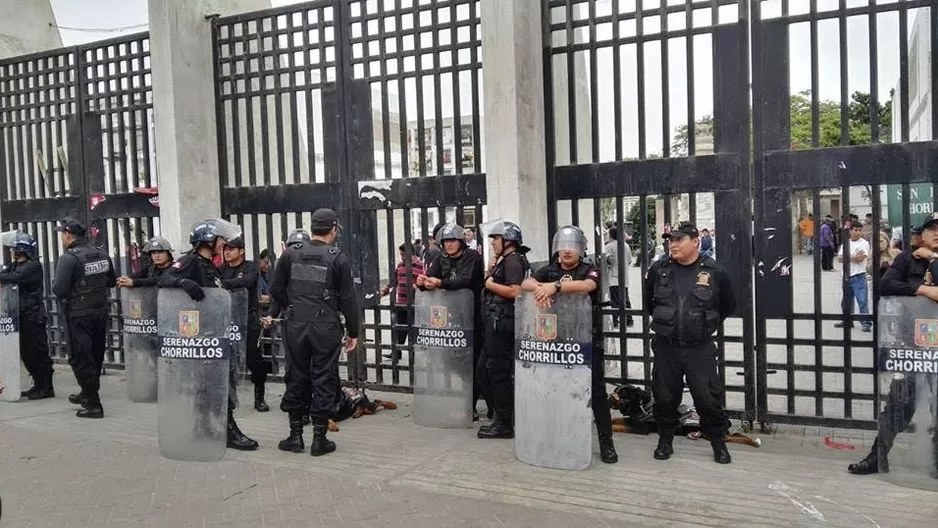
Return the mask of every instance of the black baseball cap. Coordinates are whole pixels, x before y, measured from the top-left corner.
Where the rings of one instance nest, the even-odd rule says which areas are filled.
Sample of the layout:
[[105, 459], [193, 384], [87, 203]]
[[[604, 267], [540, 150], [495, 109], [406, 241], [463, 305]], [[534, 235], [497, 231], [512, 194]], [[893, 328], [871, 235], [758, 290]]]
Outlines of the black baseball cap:
[[74, 218], [65, 218], [60, 225], [55, 228], [55, 231], [60, 232], [64, 232], [72, 234], [76, 236], [84, 236], [86, 233], [86, 228], [81, 222]]
[[235, 248], [239, 248], [244, 249], [245, 245], [243, 237], [239, 236], [230, 240], [225, 240], [224, 246]]
[[934, 212], [926, 216], [921, 226], [920, 230], [923, 231], [927, 229], [938, 222], [938, 212]]
[[911, 235], [921, 235], [922, 231], [921, 226], [918, 226], [912, 225], [909, 230]]
[[674, 238], [680, 238], [687, 236], [694, 238], [699, 238], [699, 232], [694, 222], [687, 221], [683, 221], [673, 228], [672, 228], [670, 232], [663, 235], [663, 238], [667, 239]]
[[311, 223], [312, 230], [330, 229], [334, 227], [340, 227], [339, 218], [334, 210], [326, 208], [322, 208], [315, 211], [312, 216]]

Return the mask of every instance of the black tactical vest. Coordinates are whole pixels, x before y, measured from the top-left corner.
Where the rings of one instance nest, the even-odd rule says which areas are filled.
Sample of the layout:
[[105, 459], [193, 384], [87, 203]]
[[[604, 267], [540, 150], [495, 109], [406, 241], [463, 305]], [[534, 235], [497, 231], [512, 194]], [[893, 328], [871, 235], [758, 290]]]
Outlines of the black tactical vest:
[[34, 287], [28, 289], [21, 284], [19, 288], [19, 312], [24, 315], [32, 315], [38, 312], [45, 313], [45, 308], [43, 298], [42, 264], [35, 260], [24, 262], [18, 262], [14, 261], [11, 265], [11, 272], [21, 267], [25, 268], [29, 266], [31, 275], [33, 272], [38, 276]]
[[340, 249], [324, 244], [304, 243], [296, 247], [294, 255], [290, 260], [290, 279], [287, 285], [287, 294], [291, 307], [290, 319], [303, 322], [339, 323], [337, 290], [332, 271], [334, 262], [339, 254]]
[[78, 272], [75, 276], [68, 304], [69, 312], [75, 314], [85, 314], [96, 313], [108, 307], [108, 276], [111, 269], [110, 259], [105, 251], [86, 245], [80, 245], [67, 250], [78, 260]]
[[719, 310], [719, 287], [715, 276], [716, 268], [713, 260], [708, 257], [700, 260], [696, 267], [697, 277], [690, 291], [677, 291], [677, 286], [672, 279], [673, 270], [671, 258], [656, 269], [656, 281], [653, 296], [654, 305], [651, 328], [656, 334], [670, 340], [680, 341], [692, 345], [702, 343], [718, 330], [721, 318]]
[[[500, 260], [496, 265], [492, 272], [491, 276], [496, 283], [502, 285], [506, 285], [505, 268], [505, 264], [508, 259], [518, 260], [525, 271], [525, 277], [527, 277], [530, 270], [529, 262], [524, 254], [515, 251]], [[504, 305], [500, 307], [513, 313], [515, 300], [503, 297], [485, 288], [483, 304], [487, 307], [492, 307], [496, 305]]]

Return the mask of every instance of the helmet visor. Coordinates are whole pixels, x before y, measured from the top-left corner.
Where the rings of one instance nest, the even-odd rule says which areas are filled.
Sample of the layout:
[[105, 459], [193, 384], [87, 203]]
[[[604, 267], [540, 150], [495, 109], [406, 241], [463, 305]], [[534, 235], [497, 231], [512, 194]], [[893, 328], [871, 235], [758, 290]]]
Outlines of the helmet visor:
[[585, 253], [585, 238], [580, 231], [571, 227], [564, 227], [554, 234], [552, 245], [552, 253], [557, 253], [564, 250], [577, 250], [581, 256]]
[[226, 240], [231, 240], [242, 236], [242, 228], [238, 225], [222, 219], [212, 219], [213, 232], [216, 237], [220, 237]]
[[4, 247], [14, 247], [18, 237], [22, 233], [16, 229], [11, 231], [7, 231], [0, 233], [0, 244]]

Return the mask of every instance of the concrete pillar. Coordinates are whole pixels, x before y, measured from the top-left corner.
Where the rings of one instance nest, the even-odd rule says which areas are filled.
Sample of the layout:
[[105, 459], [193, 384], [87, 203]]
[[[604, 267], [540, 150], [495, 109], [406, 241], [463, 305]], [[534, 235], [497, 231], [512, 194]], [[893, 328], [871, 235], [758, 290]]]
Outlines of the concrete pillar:
[[528, 257], [533, 262], [547, 260], [549, 248], [547, 218], [543, 65], [542, 54], [542, 8], [540, 2], [513, 2], [489, 0], [481, 2], [481, 15], [483, 31], [483, 55], [487, 64], [496, 66], [483, 68], [485, 171], [487, 175], [487, 206], [489, 219], [504, 218], [517, 222], [523, 227], [525, 242], [532, 250]]
[[189, 227], [197, 220], [220, 215], [219, 180], [215, 104], [215, 87], [211, 32], [211, 22], [206, 17], [217, 14], [226, 15], [271, 7], [268, 0], [189, 0], [183, 3], [172, 0], [148, 0], [157, 169], [159, 177], [161, 232], [171, 243], [180, 247], [187, 247]]
[[62, 42], [53, 11], [49, 0], [3, 0], [0, 4], [0, 59], [55, 49], [62, 47]]

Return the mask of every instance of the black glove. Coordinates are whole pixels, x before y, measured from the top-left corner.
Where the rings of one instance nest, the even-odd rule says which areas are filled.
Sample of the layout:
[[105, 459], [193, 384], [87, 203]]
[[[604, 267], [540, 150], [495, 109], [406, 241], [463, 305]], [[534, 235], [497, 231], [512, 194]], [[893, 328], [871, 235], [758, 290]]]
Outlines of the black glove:
[[205, 295], [202, 287], [200, 286], [194, 281], [190, 279], [183, 279], [180, 284], [181, 288], [190, 296], [190, 298], [196, 301], [200, 301], [204, 299]]

